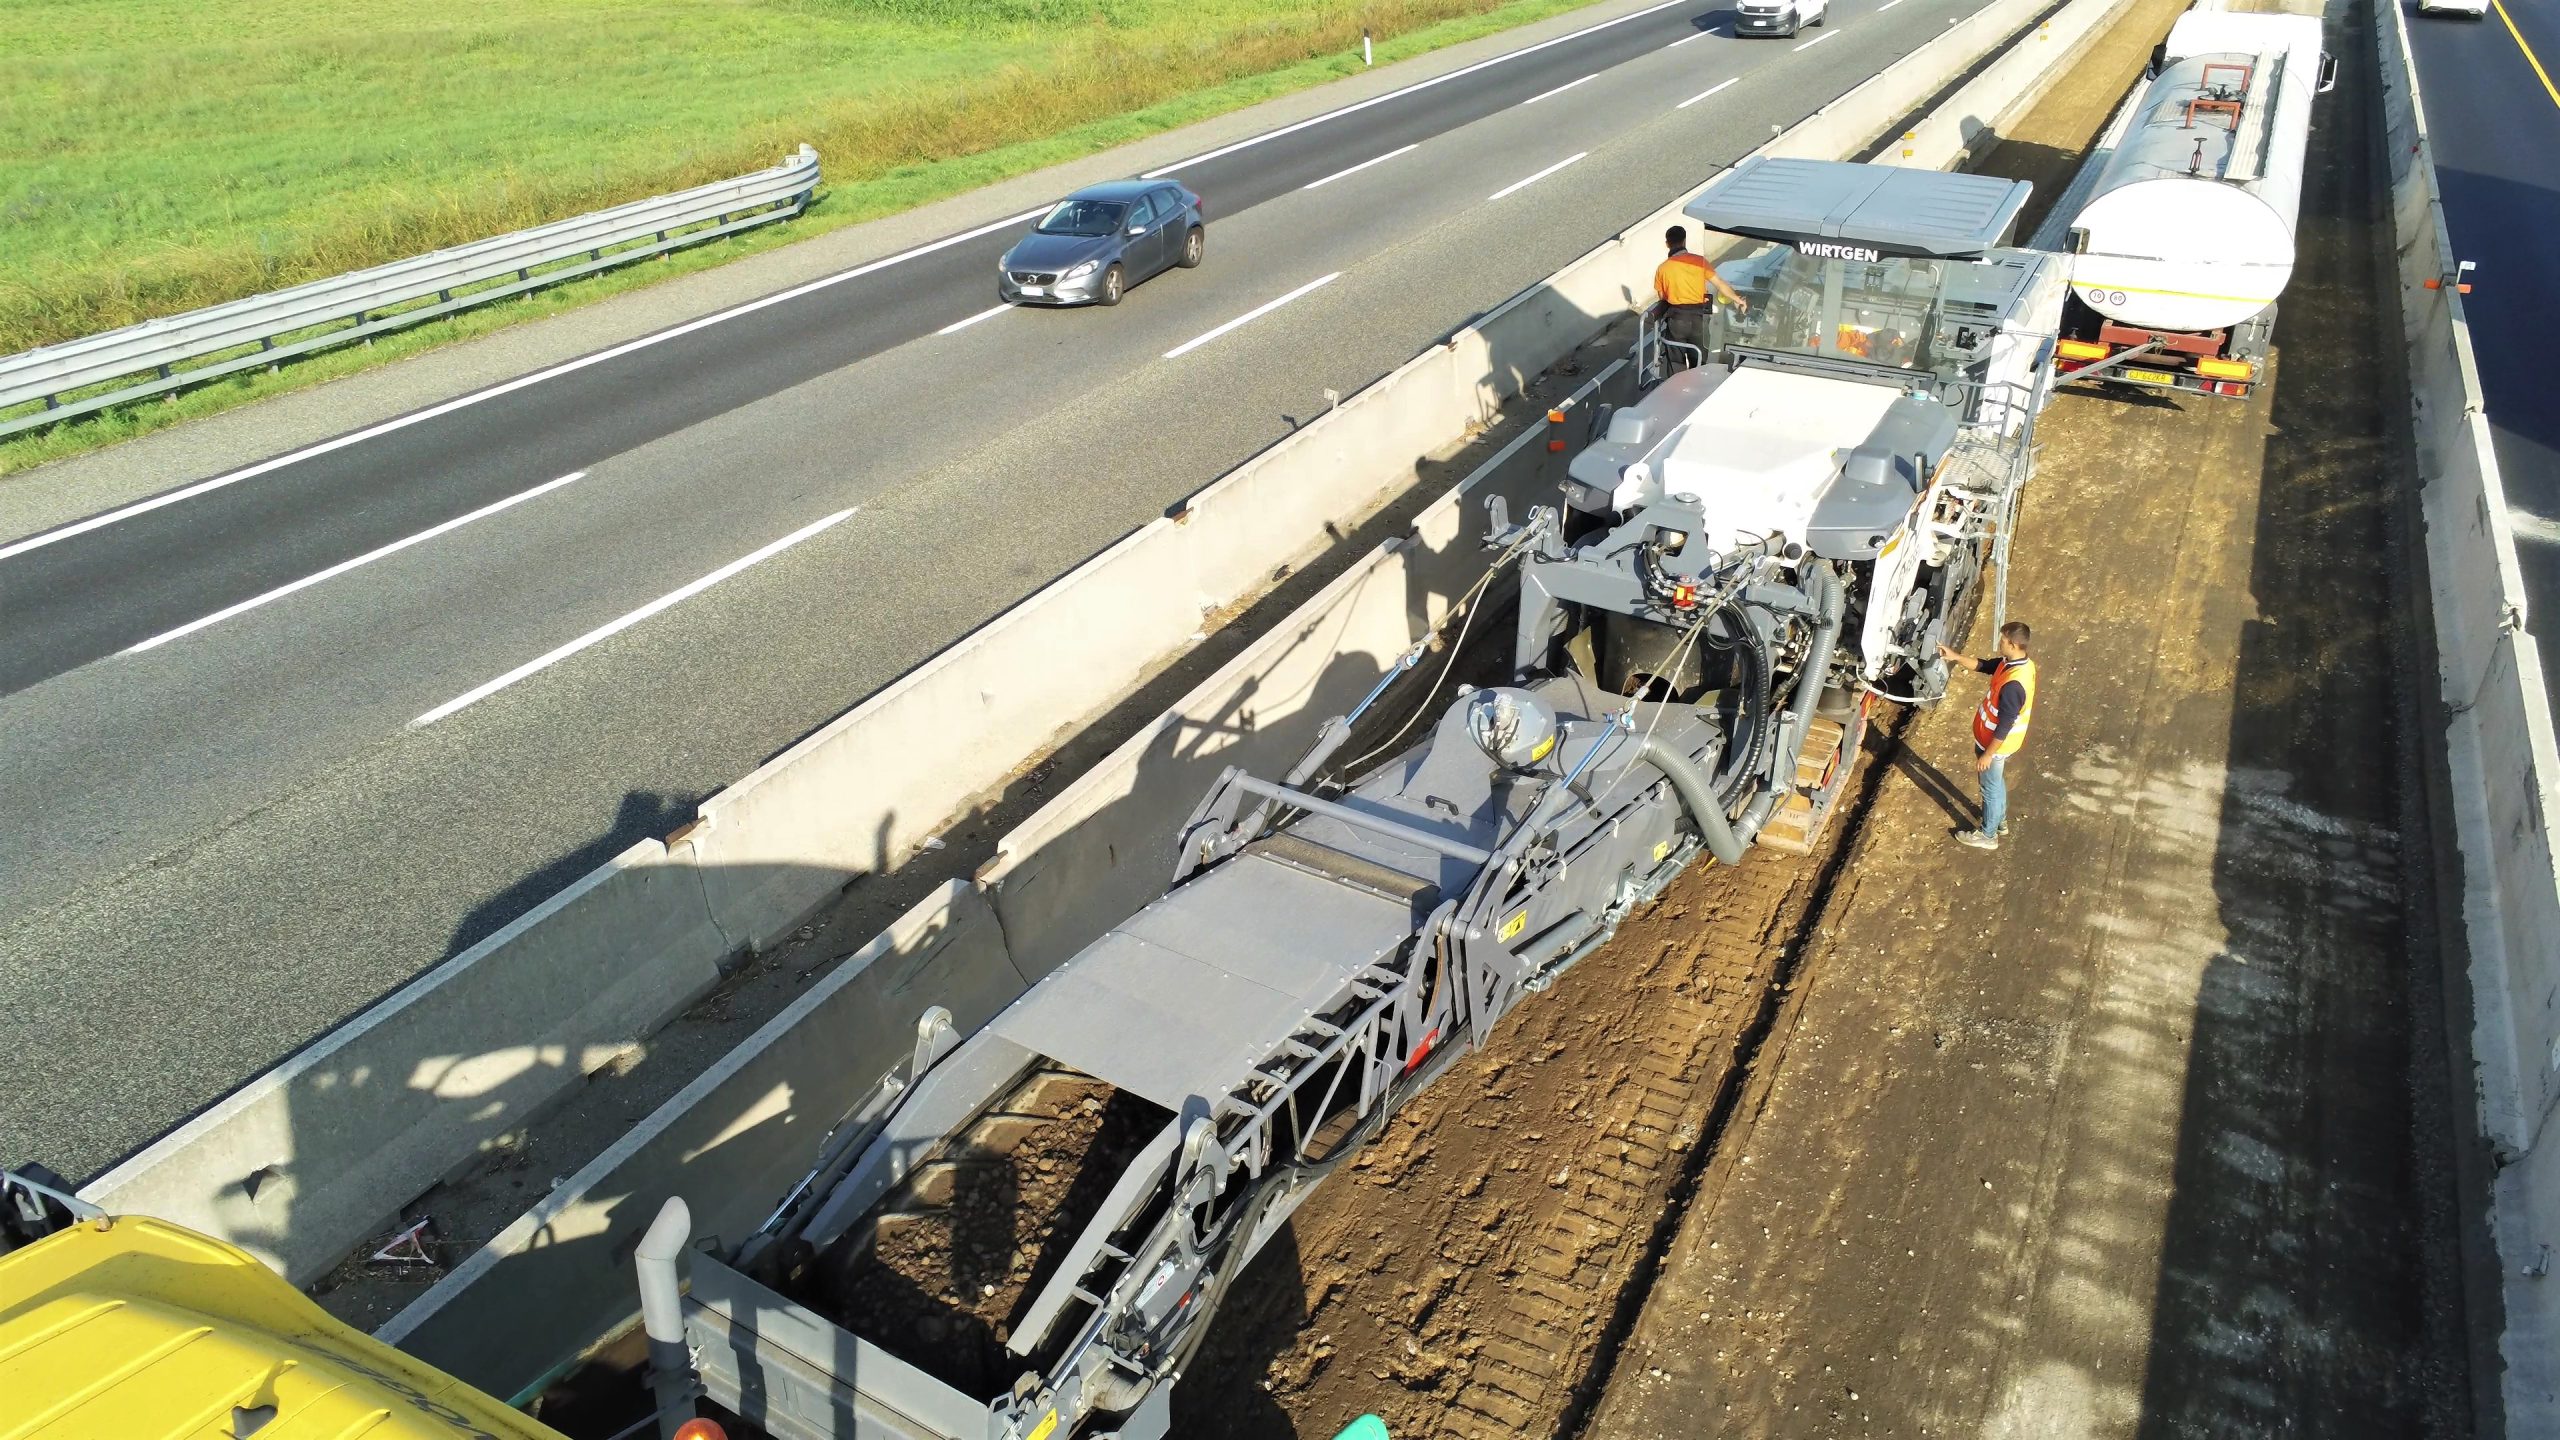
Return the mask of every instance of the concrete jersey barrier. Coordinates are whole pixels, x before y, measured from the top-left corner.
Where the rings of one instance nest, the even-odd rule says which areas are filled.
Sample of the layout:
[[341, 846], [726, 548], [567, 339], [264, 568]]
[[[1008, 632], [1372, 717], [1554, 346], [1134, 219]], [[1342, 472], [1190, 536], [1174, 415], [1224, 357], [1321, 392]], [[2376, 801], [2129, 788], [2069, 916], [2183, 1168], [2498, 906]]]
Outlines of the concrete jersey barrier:
[[2560, 1296], [2542, 1280], [2560, 1226], [2560, 1146], [2539, 1143], [2560, 1091], [2560, 882], [2550, 823], [2560, 811], [2560, 767], [2540, 650], [2531, 627], [2502, 484], [2487, 424], [2407, 30], [2399, 6], [2374, 6], [2384, 99], [2400, 313], [2408, 346], [2428, 598], [2437, 649], [2444, 744], [2461, 878], [2458, 924], [2469, 971], [2473, 1097], [2482, 1131], [2505, 1161], [2490, 1184], [2491, 1230], [2502, 1287], [2499, 1385], [2506, 1434], [2560, 1433]]
[[[1486, 494], [1523, 498], [1554, 478], [1554, 456], [1525, 444], [1534, 430], [1422, 513], [1408, 532], [1365, 557], [1002, 840], [977, 892], [1017, 987], [1026, 987], [1163, 886], [1171, 831], [1224, 765], [1285, 763], [1431, 625], [1488, 562], [1478, 547]], [[760, 1133], [794, 1136], [804, 1165], [826, 1127], [902, 1059], [916, 1014], [939, 998], [922, 970], [870, 1034], [810, 1042], [802, 1031], [836, 1012], [796, 1005], [395, 1319], [384, 1333], [485, 1389], [519, 1396], [572, 1357], [560, 1347], [598, 1334], [597, 1318], [627, 1319], [635, 1304], [624, 1258], [657, 1201], [695, 1176], [718, 1175], [719, 1196], [686, 1191], [700, 1215], [741, 1210], [738, 1194], [769, 1200], [799, 1176], [777, 1161], [677, 1174], [694, 1136], [722, 1132], [779, 1093], [791, 1095], [787, 1116], [763, 1116]], [[1243, 594], [1278, 562], [1311, 549], [1338, 510], [1338, 467], [1391, 455], [1401, 472], [1608, 326], [1645, 292], [1660, 230], [1687, 194], [1364, 391], [1301, 435], [1201, 492], [1183, 518], [1152, 526], [1093, 562], [1107, 578], [1082, 591], [1081, 569], [1025, 606], [1077, 604], [1079, 629], [1116, 631], [1117, 605], [1192, 615], [1211, 593]], [[708, 879], [724, 867], [831, 874], [891, 862], [939, 821], [918, 798], [895, 816], [878, 808], [901, 780], [870, 775], [905, 744], [952, 743], [864, 706], [703, 807], [708, 824], [685, 841]], [[2002, 0], [1809, 120], [1816, 137], [1781, 136], [1788, 153], [1854, 156], [1973, 65], [1980, 51], [2034, 18], [2042, 0]], [[2124, 0], [2079, 0], [2053, 17], [2035, 61], [1991, 66], [1948, 100], [1966, 113], [1926, 132], [1942, 160], [2025, 104], [1996, 87], [2030, 95]], [[714, 888], [713, 912], [734, 939], [781, 933], [834, 891], [794, 882]], [[951, 718], [1003, 710], [968, 686], [1010, 687], [974, 654], [938, 661], [874, 703], [964, 703], [940, 728], [965, 733]], [[1006, 983], [979, 939], [955, 953], [953, 983], [972, 988]], [[1112, 698], [1082, 673], [1036, 723], [1053, 726], [1068, 708], [1100, 709]], [[990, 650], [1030, 644], [1048, 621], [1037, 613], [988, 628]], [[1157, 668], [1160, 656], [1113, 654], [1131, 682]], [[969, 905], [949, 889], [900, 925], [930, 926], [927, 910]], [[735, 1244], [738, 1220], [711, 1220], [700, 1226]], [[1050, 734], [1002, 728], [1007, 743], [1042, 744]], [[1168, 633], [1134, 615], [1135, 633], [1161, 645]], [[765, 824], [790, 827], [791, 841], [754, 833]]]

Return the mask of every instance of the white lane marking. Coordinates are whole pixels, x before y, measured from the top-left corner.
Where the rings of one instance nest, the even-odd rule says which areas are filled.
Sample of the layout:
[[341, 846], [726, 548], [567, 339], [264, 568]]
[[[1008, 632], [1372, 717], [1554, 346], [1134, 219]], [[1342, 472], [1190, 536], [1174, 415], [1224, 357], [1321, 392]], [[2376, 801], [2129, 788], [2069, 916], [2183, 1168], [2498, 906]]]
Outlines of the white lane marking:
[[938, 335], [952, 335], [1013, 308], [1010, 304], [1001, 304], [946, 326], [937, 331]]
[[1524, 106], [1538, 103], [1543, 100], [1570, 90], [1597, 77], [1600, 72], [1594, 72], [1521, 102]]
[[2, 546], [0, 561], [297, 463], [372, 439], [601, 363], [1013, 226], [1047, 213], [1046, 205], [831, 275], [421, 410]]
[[1502, 199], [1573, 164], [1587, 155], [1588, 151], [1579, 152], [1501, 190], [1488, 197], [1488, 202]]
[[1163, 359], [1174, 359], [1273, 311], [1333, 281], [1342, 272], [1333, 272], [1299, 287], [1164, 353]]
[[1664, 48], [1677, 48], [1717, 33], [1711, 30], [1702, 30], [1674, 42]]
[[1736, 83], [1739, 77], [1733, 77], [1720, 82], [1711, 88], [1677, 104], [1674, 109], [1686, 109], [1718, 93]]
[[1419, 141], [1364, 161], [1305, 185], [1301, 189], [1312, 190], [1418, 149]]
[[124, 653], [133, 654], [150, 650], [351, 571], [510, 508], [581, 479], [586, 472], [573, 472], [394, 542], [210, 614], [129, 647]]
[[1351, 105], [1240, 141], [1143, 174], [1140, 178], [1154, 179], [1264, 143], [1494, 66], [1683, 4], [1693, 0], [1662, 0], [1662, 3], [1454, 70]]
[[1794, 47], [1794, 51], [1799, 52], [1809, 49], [1833, 37], [1840, 32], [1831, 29], [1826, 26], [1824, 34]]
[[859, 506], [835, 512], [577, 638], [409, 721], [407, 728], [416, 729], [431, 725], [697, 594], [836, 525], [859, 511]]
[[2507, 512], [2511, 530], [2517, 539], [2548, 545], [2560, 545], [2560, 522], [2534, 514], [2518, 507], [2510, 506]]
[[1877, 13], [1890, 9], [1902, 2], [1902, 0], [1885, 0], [1887, 2], [1877, 7]]

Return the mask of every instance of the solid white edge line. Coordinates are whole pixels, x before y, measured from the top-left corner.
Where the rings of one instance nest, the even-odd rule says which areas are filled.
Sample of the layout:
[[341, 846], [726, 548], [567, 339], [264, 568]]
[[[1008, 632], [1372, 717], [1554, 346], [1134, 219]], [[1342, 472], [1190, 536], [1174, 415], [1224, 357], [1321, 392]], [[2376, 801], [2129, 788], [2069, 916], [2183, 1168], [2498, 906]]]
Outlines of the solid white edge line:
[[591, 366], [956, 245], [1046, 214], [1049, 204], [1038, 209], [1011, 216], [645, 336], [326, 441], [1, 546], [0, 561], [309, 459], [341, 449]]
[[1336, 271], [1323, 276], [1262, 305], [1164, 353], [1162, 358], [1170, 360], [1189, 352], [1279, 308], [1337, 279], [1341, 272]]
[[1312, 190], [1415, 150], [1419, 148], [1419, 142], [1415, 142], [1336, 172], [1303, 186], [1303, 190]]
[[945, 336], [957, 333], [1013, 308], [1010, 304], [1000, 304], [992, 308], [941, 328], [936, 334]]
[[1597, 77], [1600, 72], [1593, 72], [1521, 102], [1523, 106], [1538, 103], [1545, 99], [1572, 89]]
[[859, 505], [835, 512], [609, 622], [409, 721], [406, 728], [417, 729], [429, 726], [705, 590], [828, 529], [858, 512]]
[[1707, 38], [1717, 32], [1710, 30], [1702, 30], [1674, 42], [1664, 48], [1678, 48], [1697, 40]]
[[1799, 52], [1809, 49], [1833, 37], [1840, 32], [1831, 29], [1826, 25], [1824, 34], [1794, 47], [1794, 51]]
[[308, 588], [510, 508], [582, 478], [586, 472], [580, 471], [549, 481], [322, 570], [217, 611], [129, 647], [124, 654], [142, 653]]
[[1500, 200], [1536, 182], [1553, 174], [1587, 156], [1587, 151], [1577, 153], [1505, 188], [1488, 197], [1488, 202]]
[[1736, 76], [1723, 80], [1711, 88], [1677, 104], [1674, 109], [1686, 109], [1720, 92], [1736, 83], [1740, 77]]
[[1140, 179], [1159, 178], [1346, 115], [1352, 114], [1454, 79], [1674, 7], [1690, 0], [1663, 0], [1644, 9], [1512, 51], [1286, 126], [1144, 173]]

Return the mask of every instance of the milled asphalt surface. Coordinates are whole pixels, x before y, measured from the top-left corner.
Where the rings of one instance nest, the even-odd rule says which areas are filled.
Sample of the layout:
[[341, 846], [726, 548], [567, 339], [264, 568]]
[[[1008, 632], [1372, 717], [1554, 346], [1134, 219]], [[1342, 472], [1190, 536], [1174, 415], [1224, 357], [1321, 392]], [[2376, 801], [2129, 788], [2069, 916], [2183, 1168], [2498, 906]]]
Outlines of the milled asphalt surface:
[[[1174, 172], [1211, 200], [1210, 263], [1141, 286], [1118, 311], [1008, 313], [948, 337], [932, 331], [989, 306], [995, 238], [907, 268], [868, 306], [859, 280], [699, 332], [711, 349], [666, 345], [456, 413], [450, 426], [420, 426], [338, 452], [324, 484], [285, 469], [0, 563], [17, 691], [0, 699], [0, 807], [18, 837], [0, 884], [13, 924], [0, 942], [0, 1035], [22, 1078], [0, 1134], [0, 1152], [93, 1172], [638, 838], [678, 826], [701, 798], [1320, 411], [1325, 388], [1347, 395], [1937, 33], [1978, 0], [1838, 4], [1818, 46], [1701, 34], [1722, 12], [1674, 7], [1492, 69], [1238, 153], [1239, 172]], [[254, 411], [48, 472], [102, 505], [250, 460]], [[859, 506], [838, 526], [444, 721], [408, 729], [411, 718], [825, 515]], [[144, 655], [113, 648], [577, 468], [582, 480]], [[293, 398], [282, 443], [308, 443], [333, 403], [340, 431], [498, 363], [456, 351], [434, 378], [372, 377]], [[1159, 165], [1250, 133], [1233, 120], [1109, 160], [1103, 175]], [[1175, 361], [1162, 353], [1329, 272], [1339, 279]], [[981, 223], [1093, 176], [982, 197]], [[47, 510], [22, 481], [0, 495], [0, 533]], [[1417, 141], [1419, 150], [1310, 192], [1306, 182]], [[533, 366], [562, 339], [534, 334], [497, 347]], [[1586, 158], [1500, 201], [1487, 197], [1579, 151]], [[674, 319], [656, 290], [632, 299], [651, 330]], [[808, 259], [783, 251], [758, 273], [787, 285]], [[590, 350], [630, 314], [577, 321]], [[861, 242], [893, 253], [916, 234], [891, 225]], [[1279, 124], [1325, 108], [1304, 98], [1277, 108]]]
[[2533, 633], [2543, 638], [2546, 682], [2560, 706], [2560, 659], [2548, 638], [2560, 632], [2560, 410], [2551, 401], [2560, 370], [2552, 341], [2560, 312], [2560, 144], [2560, 99], [2524, 49], [2548, 72], [2560, 64], [2560, 16], [2550, 5], [2517, 1], [2480, 19], [2410, 12], [2408, 22], [2455, 258], [2477, 262], [2467, 314], [2494, 447], [2509, 506]]

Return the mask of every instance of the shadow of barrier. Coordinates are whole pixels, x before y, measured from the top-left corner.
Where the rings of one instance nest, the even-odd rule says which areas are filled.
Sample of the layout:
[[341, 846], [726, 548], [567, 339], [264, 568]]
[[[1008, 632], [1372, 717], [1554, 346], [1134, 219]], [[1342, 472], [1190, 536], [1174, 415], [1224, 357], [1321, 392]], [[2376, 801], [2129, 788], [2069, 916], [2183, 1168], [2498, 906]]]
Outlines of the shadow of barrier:
[[2503, 486], [2486, 418], [2404, 15], [2396, 3], [2373, 6], [2380, 62], [2400, 319], [2407, 344], [2427, 601], [2432, 620], [2442, 703], [2425, 727], [2441, 743], [2460, 872], [2459, 906], [2446, 906], [2449, 949], [2467, 960], [2471, 1074], [2454, 1078], [2476, 1101], [2478, 1126], [2503, 1163], [2490, 1187], [2491, 1224], [2503, 1286], [2503, 1404], [2510, 1434], [2560, 1430], [2560, 1294], [2541, 1284], [2560, 1219], [2560, 1147], [2537, 1144], [2560, 1093], [2560, 875], [2550, 823], [2560, 804], [2560, 766], [2541, 655], [2533, 634]]
[[[1677, 217], [1686, 193], [1112, 546], [713, 797], [667, 843], [638, 846], [83, 1188], [108, 1209], [150, 1211], [247, 1244], [300, 1282], [323, 1273], [406, 1202], [476, 1157], [585, 1074], [625, 1052], [714, 982], [723, 961], [784, 936], [856, 878], [894, 867], [984, 795], [1190, 648], [1210, 615], [1248, 598], [1412, 485], [1418, 458], [1459, 438], [1647, 293], [1661, 227]], [[1322, 719], [1347, 707], [1481, 570], [1482, 495], [1526, 496], [1551, 457], [1512, 446], [1395, 540], [1368, 556], [1004, 841], [978, 892], [939, 891], [826, 984], [773, 1022], [406, 1310], [384, 1332], [497, 1394], [519, 1394], [632, 1310], [625, 1258], [659, 1195], [685, 1187], [704, 1232], [739, 1237], [746, 1213], [787, 1187], [817, 1136], [906, 1054], [917, 1012], [938, 1001], [971, 1026], [1162, 888], [1172, 830], [1224, 765], [1286, 762]], [[1908, 164], [1942, 164], [2026, 103], [2128, 0], [1995, 0], [1755, 152], [1841, 159], [1901, 130]], [[1935, 98], [1940, 112], [1912, 127], [1907, 117]]]

